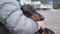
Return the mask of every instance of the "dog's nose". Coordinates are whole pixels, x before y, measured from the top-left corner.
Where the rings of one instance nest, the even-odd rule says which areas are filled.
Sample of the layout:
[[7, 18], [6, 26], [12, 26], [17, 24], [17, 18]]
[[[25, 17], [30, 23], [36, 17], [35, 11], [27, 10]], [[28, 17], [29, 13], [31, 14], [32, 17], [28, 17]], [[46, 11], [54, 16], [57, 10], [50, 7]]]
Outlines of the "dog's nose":
[[42, 21], [46, 18], [45, 17], [41, 15], [40, 20], [41, 21]]

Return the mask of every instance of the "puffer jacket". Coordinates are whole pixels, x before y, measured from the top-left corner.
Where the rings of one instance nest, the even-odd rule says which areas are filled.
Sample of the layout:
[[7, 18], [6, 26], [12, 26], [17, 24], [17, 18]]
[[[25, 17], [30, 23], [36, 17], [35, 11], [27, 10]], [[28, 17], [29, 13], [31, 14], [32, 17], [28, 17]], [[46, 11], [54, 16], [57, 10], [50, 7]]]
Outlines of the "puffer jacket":
[[18, 2], [15, 0], [0, 0], [0, 22], [9, 30], [10, 34], [35, 34], [33, 33], [37, 32], [38, 28], [37, 27], [36, 21], [35, 23], [32, 19], [28, 18], [24, 15], [23, 14], [23, 13], [20, 9], [20, 7], [19, 2]]

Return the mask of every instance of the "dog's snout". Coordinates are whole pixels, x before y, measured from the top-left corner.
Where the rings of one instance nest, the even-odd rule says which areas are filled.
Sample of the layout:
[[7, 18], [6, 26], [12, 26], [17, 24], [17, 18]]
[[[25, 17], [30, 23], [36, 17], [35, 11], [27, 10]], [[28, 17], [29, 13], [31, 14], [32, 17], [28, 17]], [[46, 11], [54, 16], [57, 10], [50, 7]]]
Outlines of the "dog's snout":
[[46, 18], [45, 17], [41, 15], [40, 20], [41, 21], [42, 21]]

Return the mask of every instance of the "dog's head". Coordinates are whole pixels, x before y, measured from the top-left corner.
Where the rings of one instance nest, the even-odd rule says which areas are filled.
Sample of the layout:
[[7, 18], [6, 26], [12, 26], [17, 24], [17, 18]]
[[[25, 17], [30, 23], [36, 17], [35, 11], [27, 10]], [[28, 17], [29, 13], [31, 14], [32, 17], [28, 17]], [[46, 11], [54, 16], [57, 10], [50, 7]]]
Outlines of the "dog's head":
[[30, 5], [22, 5], [24, 6], [20, 6], [22, 7], [20, 8], [23, 12], [24, 15], [34, 20], [35, 21], [40, 21], [44, 20], [44, 18], [41, 14], [37, 13], [35, 9]]

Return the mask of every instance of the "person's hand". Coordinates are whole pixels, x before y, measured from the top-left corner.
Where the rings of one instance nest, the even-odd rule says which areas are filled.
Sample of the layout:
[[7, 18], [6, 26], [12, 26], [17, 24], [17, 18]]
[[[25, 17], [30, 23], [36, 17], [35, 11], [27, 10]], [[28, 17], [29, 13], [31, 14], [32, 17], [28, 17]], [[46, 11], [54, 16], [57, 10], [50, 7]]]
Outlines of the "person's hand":
[[43, 21], [37, 21], [38, 27], [38, 31], [40, 28], [45, 29], [45, 22]]

